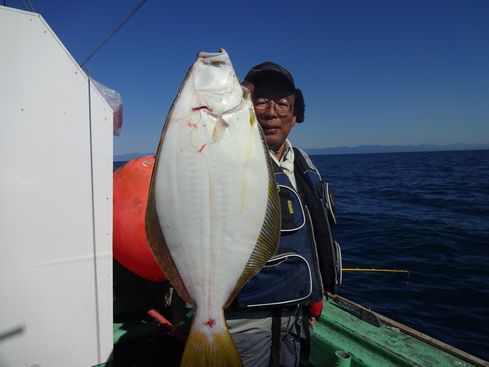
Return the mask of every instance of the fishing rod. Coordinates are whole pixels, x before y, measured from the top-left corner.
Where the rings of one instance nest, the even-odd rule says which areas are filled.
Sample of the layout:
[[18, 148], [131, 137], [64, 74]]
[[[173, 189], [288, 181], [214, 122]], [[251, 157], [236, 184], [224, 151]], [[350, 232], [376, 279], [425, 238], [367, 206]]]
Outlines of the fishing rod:
[[393, 269], [373, 268], [342, 268], [342, 271], [362, 272], [377, 272], [396, 273], [409, 273], [409, 270], [401, 269]]

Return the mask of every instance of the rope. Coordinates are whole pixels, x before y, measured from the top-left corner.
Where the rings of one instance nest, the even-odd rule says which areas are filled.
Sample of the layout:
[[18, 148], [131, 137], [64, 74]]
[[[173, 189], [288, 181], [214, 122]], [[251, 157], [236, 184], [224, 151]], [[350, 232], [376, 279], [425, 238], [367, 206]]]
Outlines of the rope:
[[35, 12], [35, 9], [34, 8], [31, 0], [28, 0], [28, 1], [30, 8], [31, 12]]
[[121, 22], [103, 41], [85, 60], [81, 65], [81, 67], [84, 67], [91, 58], [110, 40], [127, 22], [144, 4], [147, 0], [141, 0], [135, 7]]

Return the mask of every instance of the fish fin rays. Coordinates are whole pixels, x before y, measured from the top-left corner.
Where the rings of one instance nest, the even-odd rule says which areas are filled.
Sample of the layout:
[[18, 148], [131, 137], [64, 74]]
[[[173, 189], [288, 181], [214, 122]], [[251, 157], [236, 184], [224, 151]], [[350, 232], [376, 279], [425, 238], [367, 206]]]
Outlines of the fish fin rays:
[[225, 304], [225, 309], [229, 306], [242, 288], [250, 278], [257, 274], [261, 268], [265, 265], [269, 258], [275, 254], [277, 250], [280, 237], [281, 220], [280, 203], [276, 181], [271, 159], [268, 153], [268, 149], [262, 129], [258, 126], [266, 157], [268, 169], [268, 199], [264, 222], [255, 247], [240, 277]]
[[[190, 304], [194, 303], [187, 290], [167, 247], [163, 234], [160, 227], [154, 198], [153, 183], [154, 177], [152, 177], [151, 182], [145, 220], [145, 224], [147, 239], [152, 253], [157, 263], [183, 300]], [[154, 176], [156, 165], [153, 172]]]
[[181, 360], [180, 367], [206, 367], [210, 366], [217, 367], [243, 367], [239, 354], [228, 330], [224, 329], [220, 332], [212, 333], [210, 338], [200, 330], [191, 330], [187, 339], [183, 355]]

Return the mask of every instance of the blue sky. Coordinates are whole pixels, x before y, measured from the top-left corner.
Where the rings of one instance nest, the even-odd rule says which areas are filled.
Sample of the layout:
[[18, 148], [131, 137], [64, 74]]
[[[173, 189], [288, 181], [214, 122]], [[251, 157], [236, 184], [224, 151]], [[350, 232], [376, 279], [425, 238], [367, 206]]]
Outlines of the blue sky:
[[[293, 143], [304, 148], [312, 148], [377, 144], [389, 145], [416, 144], [489, 143], [489, 0], [379, 0], [267, 1], [171, 1], [149, 0], [136, 14], [87, 65], [94, 79], [120, 92], [124, 102], [124, 125], [120, 136], [114, 138], [114, 154], [135, 152], [146, 153], [155, 151], [166, 115], [183, 79], [197, 52], [202, 50], [213, 51], [223, 47], [229, 52], [238, 76], [243, 77], [252, 66], [267, 60], [278, 62], [288, 68], [295, 77], [297, 86], [303, 90], [306, 103], [306, 120], [294, 128], [291, 137]], [[81, 2], [58, 0], [43, 1], [31, 0], [36, 11], [42, 15], [76, 60], [81, 63], [91, 52], [137, 4], [138, 0], [88, 0]], [[23, 8], [22, 1], [6, 1], [7, 6]]]

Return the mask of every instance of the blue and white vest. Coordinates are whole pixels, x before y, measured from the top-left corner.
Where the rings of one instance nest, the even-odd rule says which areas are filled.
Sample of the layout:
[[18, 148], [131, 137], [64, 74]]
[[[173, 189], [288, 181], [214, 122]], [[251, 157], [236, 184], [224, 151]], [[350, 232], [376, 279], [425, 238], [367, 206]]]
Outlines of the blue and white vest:
[[306, 154], [294, 148], [295, 157], [294, 170], [298, 190], [294, 189], [289, 179], [279, 166], [274, 164], [275, 176], [279, 191], [282, 219], [280, 243], [277, 252], [257, 274], [241, 290], [234, 302], [235, 307], [242, 309], [261, 307], [275, 307], [309, 303], [320, 300], [325, 291], [334, 291], [335, 286], [341, 281], [335, 276], [338, 267], [337, 244], [332, 240], [330, 222], [334, 220], [334, 203], [327, 183], [321, 180], [319, 173]]

